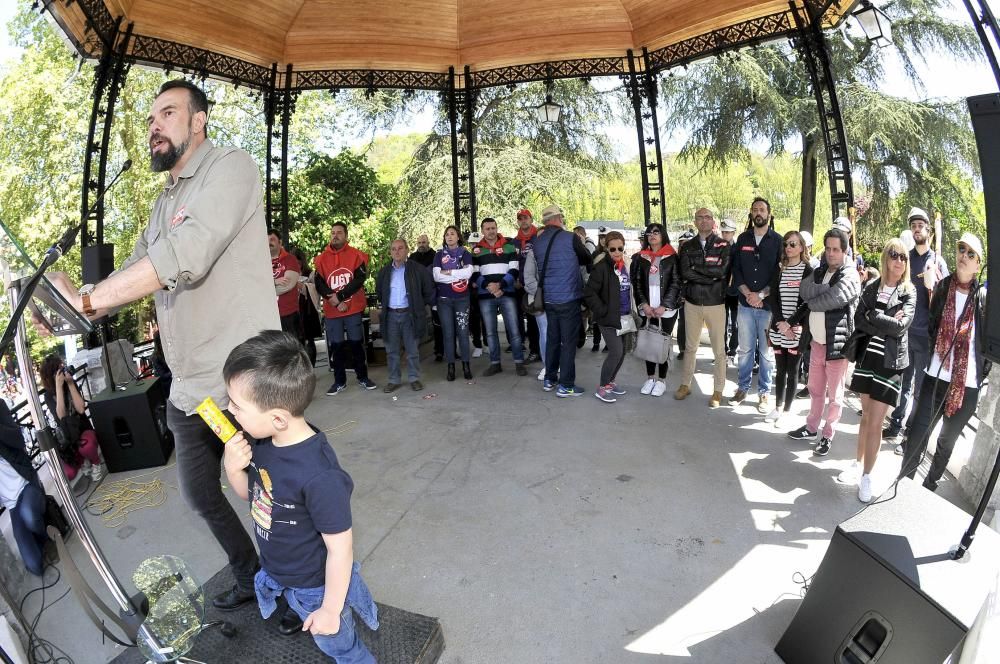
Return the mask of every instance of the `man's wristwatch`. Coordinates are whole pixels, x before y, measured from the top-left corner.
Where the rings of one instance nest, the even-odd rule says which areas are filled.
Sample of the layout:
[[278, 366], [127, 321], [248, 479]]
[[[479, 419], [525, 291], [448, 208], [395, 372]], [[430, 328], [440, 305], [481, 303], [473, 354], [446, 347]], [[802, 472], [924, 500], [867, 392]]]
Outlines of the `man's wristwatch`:
[[96, 312], [91, 303], [91, 295], [96, 287], [95, 284], [86, 284], [79, 289], [78, 293], [81, 297], [83, 310], [83, 313], [88, 316], [93, 316]]

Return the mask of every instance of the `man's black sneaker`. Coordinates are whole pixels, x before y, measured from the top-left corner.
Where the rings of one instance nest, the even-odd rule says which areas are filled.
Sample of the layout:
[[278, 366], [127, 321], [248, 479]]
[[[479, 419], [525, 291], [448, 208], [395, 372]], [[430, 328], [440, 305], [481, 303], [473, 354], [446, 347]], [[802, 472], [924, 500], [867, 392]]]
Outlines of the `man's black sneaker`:
[[787, 433], [788, 437], [797, 440], [814, 440], [817, 436], [817, 432], [809, 431], [806, 425], [804, 425], [797, 429]]
[[814, 448], [814, 454], [817, 456], [826, 456], [829, 452], [833, 441], [828, 438], [824, 437], [819, 441]]
[[235, 610], [246, 604], [256, 600], [256, 595], [253, 590], [245, 591], [240, 589], [237, 585], [233, 585], [229, 590], [216, 596], [211, 600], [214, 607], [222, 611], [230, 611]]
[[335, 383], [327, 390], [326, 394], [331, 396], [336, 394], [342, 391], [346, 388], [346, 384], [339, 384]]
[[359, 386], [366, 390], [372, 390], [376, 389], [377, 385], [371, 380], [366, 378], [367, 379], [359, 379], [358, 382]]
[[540, 357], [537, 353], [529, 353], [525, 359], [525, 363], [533, 363], [539, 361]]
[[795, 398], [810, 398], [809, 390], [808, 387], [805, 387], [796, 393]]
[[488, 377], [502, 372], [501, 364], [493, 364], [491, 363], [489, 367], [485, 370], [482, 375]]
[[882, 435], [883, 440], [891, 441], [897, 439], [901, 437], [902, 432], [902, 428], [891, 424], [883, 430]]

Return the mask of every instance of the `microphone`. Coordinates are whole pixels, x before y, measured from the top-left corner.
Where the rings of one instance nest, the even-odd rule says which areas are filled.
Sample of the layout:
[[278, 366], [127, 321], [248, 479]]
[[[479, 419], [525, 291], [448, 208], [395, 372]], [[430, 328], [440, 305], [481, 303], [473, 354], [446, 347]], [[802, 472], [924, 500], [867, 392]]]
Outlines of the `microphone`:
[[[81, 219], [81, 222], [67, 229], [59, 240], [53, 244], [46, 253], [47, 256], [53, 256], [53, 260], [57, 259], [70, 250], [75, 242], [78, 234], [82, 228], [83, 222]], [[97, 199], [84, 216], [83, 219], [88, 218], [97, 208], [103, 200], [106, 193], [113, 188], [123, 174], [131, 168], [133, 163], [131, 159], [127, 159], [109, 184], [100, 193]]]

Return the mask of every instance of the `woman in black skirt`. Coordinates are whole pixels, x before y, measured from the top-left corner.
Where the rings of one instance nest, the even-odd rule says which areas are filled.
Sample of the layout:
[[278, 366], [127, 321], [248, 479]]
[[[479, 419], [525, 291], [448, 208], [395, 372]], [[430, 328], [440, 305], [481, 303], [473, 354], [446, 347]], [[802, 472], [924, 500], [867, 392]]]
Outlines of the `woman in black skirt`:
[[881, 257], [881, 277], [871, 283], [863, 290], [855, 315], [856, 336], [859, 344], [856, 365], [850, 388], [862, 396], [862, 418], [859, 428], [857, 454], [852, 466], [840, 474], [837, 481], [850, 484], [857, 482], [859, 501], [866, 503], [871, 501], [873, 495], [870, 476], [881, 444], [883, 423], [888, 410], [898, 405], [903, 373], [909, 362], [907, 330], [913, 319], [916, 303], [916, 293], [911, 281], [908, 260], [909, 253], [900, 239], [894, 238], [887, 243]]

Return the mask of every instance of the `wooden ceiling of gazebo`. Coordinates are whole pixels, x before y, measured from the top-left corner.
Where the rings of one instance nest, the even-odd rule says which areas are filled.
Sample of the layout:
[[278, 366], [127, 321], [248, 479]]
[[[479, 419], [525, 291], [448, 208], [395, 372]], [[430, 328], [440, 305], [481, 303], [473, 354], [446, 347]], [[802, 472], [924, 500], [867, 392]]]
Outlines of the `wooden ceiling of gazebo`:
[[[391, 70], [445, 74], [451, 66], [460, 72], [467, 65], [475, 72], [532, 63], [601, 58], [620, 58], [629, 50], [648, 48], [663, 67], [723, 49], [787, 34], [794, 26], [787, 0], [366, 0], [84, 0], [67, 3], [56, 0], [48, 7], [81, 54], [92, 57], [100, 54], [101, 40], [115, 33], [114, 20], [121, 16], [120, 31], [131, 22], [135, 39], [128, 51], [136, 60], [196, 69], [223, 76], [238, 63], [242, 82], [252, 85], [276, 62], [280, 72], [290, 63], [296, 71]], [[857, 0], [796, 0], [822, 9], [826, 25], [839, 22]]]

